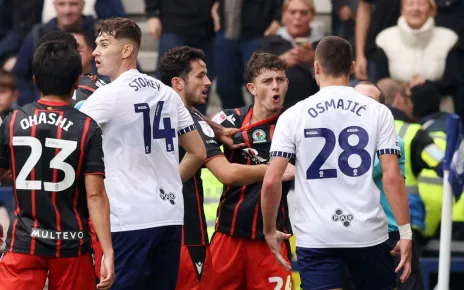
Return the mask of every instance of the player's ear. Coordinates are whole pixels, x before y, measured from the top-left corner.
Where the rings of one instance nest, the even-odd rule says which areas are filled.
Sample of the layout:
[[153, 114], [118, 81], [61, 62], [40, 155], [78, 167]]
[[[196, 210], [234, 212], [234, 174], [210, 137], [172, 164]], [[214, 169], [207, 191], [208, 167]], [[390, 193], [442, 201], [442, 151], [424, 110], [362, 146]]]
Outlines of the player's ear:
[[352, 61], [350, 69], [350, 75], [354, 73], [355, 61]]
[[254, 96], [256, 96], [256, 91], [255, 87], [253, 83], [247, 83], [247, 85], [246, 85], [248, 90], [250, 93], [251, 94]]
[[314, 71], [316, 75], [319, 75], [321, 71], [320, 63], [316, 60], [314, 62]]
[[184, 90], [184, 83], [182, 79], [179, 77], [175, 77], [171, 79], [171, 84], [172, 88], [179, 92]]
[[79, 85], [79, 82], [80, 78], [78, 78], [73, 85], [72, 90], [73, 92], [78, 89]]
[[33, 78], [34, 85], [36, 85], [36, 81], [35, 76], [34, 74], [32, 78]]
[[123, 58], [125, 59], [130, 57], [134, 54], [135, 46], [132, 44], [126, 44], [124, 45], [123, 54]]

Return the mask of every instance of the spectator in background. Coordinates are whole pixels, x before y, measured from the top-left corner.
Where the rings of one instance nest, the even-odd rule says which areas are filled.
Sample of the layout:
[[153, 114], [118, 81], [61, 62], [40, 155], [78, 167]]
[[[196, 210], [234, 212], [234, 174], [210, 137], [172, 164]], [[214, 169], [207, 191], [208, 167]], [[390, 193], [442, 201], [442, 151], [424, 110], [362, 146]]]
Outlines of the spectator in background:
[[356, 50], [355, 61], [355, 77], [359, 80], [365, 80], [374, 81], [376, 74], [375, 63], [376, 49], [375, 39], [380, 32], [385, 29], [396, 24], [399, 16], [400, 16], [400, 6], [401, 0], [359, 0], [357, 11], [355, 29], [355, 46]]
[[[207, 75], [209, 79], [214, 79], [214, 26], [211, 11], [213, 5], [216, 0], [196, 0], [193, 2], [190, 0], [145, 0], [145, 7], [149, 34], [159, 41], [157, 67], [158, 67], [162, 56], [170, 49], [179, 46], [188, 46], [200, 49], [204, 51], [206, 58], [206, 64], [208, 68]], [[207, 103], [197, 108], [202, 114], [206, 112]], [[158, 70], [156, 74], [159, 79]]]
[[33, 28], [26, 38], [19, 51], [16, 64], [12, 72], [16, 75], [18, 82], [19, 96], [18, 103], [20, 106], [38, 99], [38, 92], [33, 88], [31, 66], [34, 53], [36, 47], [39, 39], [49, 31], [58, 30], [64, 30], [79, 26], [84, 32], [88, 39], [95, 39], [95, 22], [92, 17], [83, 15], [82, 12], [84, 5], [84, 0], [55, 0], [54, 5], [58, 16], [45, 24], [38, 24]]
[[355, 20], [358, 0], [332, 0], [332, 28], [333, 34], [341, 37], [349, 41], [353, 48], [355, 48]]
[[5, 71], [0, 69], [0, 125], [2, 120], [4, 120], [7, 115], [11, 112], [16, 102], [18, 97], [18, 93], [17, 89], [15, 76], [10, 72]]
[[436, 15], [437, 8], [434, 0], [403, 0], [401, 10], [401, 15], [396, 26], [386, 29], [377, 36], [376, 41], [378, 48], [376, 66], [376, 72], [377, 80], [389, 77], [408, 83], [409, 88], [423, 84], [427, 81], [432, 83], [442, 96], [453, 95], [456, 91], [458, 80], [458, 56], [455, 47], [459, 38], [452, 30], [435, 26], [434, 16]]
[[263, 37], [274, 34], [280, 26], [282, 4], [282, 0], [265, 0], [257, 1], [235, 0], [220, 0], [213, 5], [212, 14], [214, 19], [216, 35], [215, 44], [215, 71], [217, 78], [217, 92], [221, 100], [222, 108], [238, 108], [244, 106], [244, 101], [242, 93], [242, 86], [244, 83], [244, 66], [251, 56], [256, 50]]
[[319, 88], [314, 78], [313, 72], [314, 52], [313, 47], [316, 47], [316, 41], [312, 38], [309, 24], [314, 19], [315, 11], [313, 0], [284, 0], [282, 17], [284, 26], [278, 29], [276, 35], [265, 36], [260, 43], [257, 50], [278, 55], [285, 61], [288, 67], [287, 72], [287, 77], [289, 80], [288, 91], [282, 107], [288, 108], [300, 101], [318, 92]]

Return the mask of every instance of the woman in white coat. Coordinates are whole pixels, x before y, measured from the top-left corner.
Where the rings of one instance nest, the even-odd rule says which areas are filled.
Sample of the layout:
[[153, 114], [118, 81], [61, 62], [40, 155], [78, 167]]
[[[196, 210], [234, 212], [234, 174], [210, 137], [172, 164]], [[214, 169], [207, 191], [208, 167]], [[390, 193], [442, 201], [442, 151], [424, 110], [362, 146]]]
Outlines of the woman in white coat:
[[422, 84], [427, 81], [433, 84], [443, 97], [455, 94], [458, 82], [458, 58], [456, 48], [458, 37], [456, 33], [449, 29], [435, 26], [434, 18], [437, 9], [435, 0], [402, 0], [401, 14], [397, 25], [384, 30], [376, 37], [376, 43], [379, 49], [377, 60], [377, 80], [387, 77], [393, 78], [408, 83], [410, 88]]

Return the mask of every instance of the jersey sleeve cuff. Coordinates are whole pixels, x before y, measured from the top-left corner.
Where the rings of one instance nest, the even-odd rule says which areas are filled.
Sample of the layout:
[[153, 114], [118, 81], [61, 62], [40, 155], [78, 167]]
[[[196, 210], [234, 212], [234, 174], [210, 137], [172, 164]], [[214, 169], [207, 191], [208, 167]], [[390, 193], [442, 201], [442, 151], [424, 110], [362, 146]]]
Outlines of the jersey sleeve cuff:
[[178, 131], [178, 136], [180, 136], [190, 132], [194, 130], [196, 130], [196, 128], [195, 124], [193, 124], [189, 126]]
[[388, 149], [383, 149], [377, 150], [377, 152], [378, 156], [386, 154], [394, 154], [398, 156], [399, 157], [401, 157], [401, 151], [399, 149], [387, 148]]
[[270, 157], [282, 157], [290, 159], [294, 159], [296, 154], [282, 151], [271, 151], [270, 153]]

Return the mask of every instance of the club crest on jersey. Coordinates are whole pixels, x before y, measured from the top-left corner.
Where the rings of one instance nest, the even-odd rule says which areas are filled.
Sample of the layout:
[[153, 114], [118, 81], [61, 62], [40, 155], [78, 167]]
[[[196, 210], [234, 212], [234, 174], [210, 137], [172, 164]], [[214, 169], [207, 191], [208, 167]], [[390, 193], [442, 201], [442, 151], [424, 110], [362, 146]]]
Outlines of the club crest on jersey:
[[163, 201], [169, 200], [168, 201], [173, 205], [175, 205], [176, 204], [175, 199], [176, 199], [176, 195], [173, 193], [166, 193], [164, 189], [160, 188], [159, 190], [160, 192], [160, 196]]
[[214, 138], [215, 136], [213, 129], [208, 125], [206, 121], [198, 121], [199, 125], [200, 125], [202, 130], [205, 135], [209, 137]]
[[352, 220], [353, 222], [354, 216], [354, 215], [350, 213], [346, 214], [345, 215], [342, 209], [336, 209], [334, 214], [332, 216], [332, 220], [335, 222], [341, 222], [344, 227], [350, 227]]
[[257, 129], [252, 133], [253, 143], [261, 143], [266, 142], [266, 133], [261, 129]]

